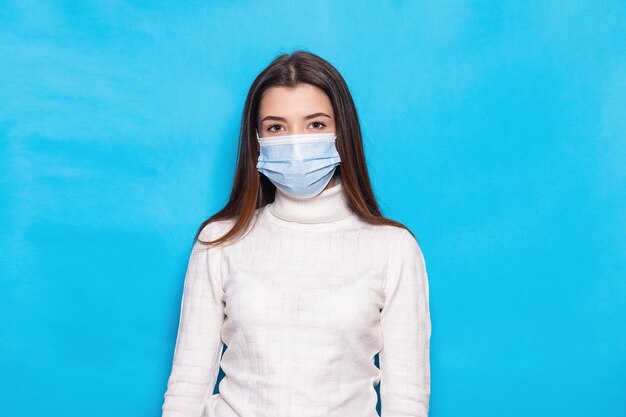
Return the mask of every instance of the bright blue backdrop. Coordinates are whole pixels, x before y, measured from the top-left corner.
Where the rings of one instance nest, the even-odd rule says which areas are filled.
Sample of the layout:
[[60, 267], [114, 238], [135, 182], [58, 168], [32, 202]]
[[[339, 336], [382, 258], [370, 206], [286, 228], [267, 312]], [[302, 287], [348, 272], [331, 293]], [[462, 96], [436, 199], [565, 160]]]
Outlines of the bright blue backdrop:
[[240, 116], [245, 95], [255, 75], [279, 53], [305, 48], [329, 60], [343, 73], [357, 103], [374, 188], [386, 215], [406, 223], [416, 233], [425, 254], [430, 277], [432, 322], [432, 417], [626, 416], [626, 4], [622, 1], [396, 1], [392, 2], [194, 1], [11, 1], [0, 6], [0, 392], [3, 416], [28, 417], [145, 417], [159, 415], [173, 352], [183, 278], [192, 238], [199, 224], [225, 204], [233, 175]]

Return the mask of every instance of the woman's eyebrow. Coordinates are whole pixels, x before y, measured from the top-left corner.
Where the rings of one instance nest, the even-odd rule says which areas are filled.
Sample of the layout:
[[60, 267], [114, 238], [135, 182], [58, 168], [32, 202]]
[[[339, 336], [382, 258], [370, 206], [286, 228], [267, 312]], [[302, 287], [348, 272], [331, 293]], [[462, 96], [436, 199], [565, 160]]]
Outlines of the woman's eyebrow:
[[[285, 122], [287, 121], [286, 119], [278, 116], [276, 116], [269, 115], [265, 117], [260, 121], [262, 122], [266, 120], [273, 120]], [[318, 112], [304, 117], [305, 120], [311, 119], [316, 117], [323, 116], [330, 118], [332, 118], [330, 116], [322, 112]]]
[[272, 115], [264, 117], [261, 121], [262, 122], [266, 120], [274, 120], [286, 122], [286, 119], [281, 117], [275, 116], [270, 116]]
[[331, 118], [330, 116], [322, 112], [318, 112], [305, 117], [304, 119], [310, 119], [321, 116], [325, 116], [326, 117]]

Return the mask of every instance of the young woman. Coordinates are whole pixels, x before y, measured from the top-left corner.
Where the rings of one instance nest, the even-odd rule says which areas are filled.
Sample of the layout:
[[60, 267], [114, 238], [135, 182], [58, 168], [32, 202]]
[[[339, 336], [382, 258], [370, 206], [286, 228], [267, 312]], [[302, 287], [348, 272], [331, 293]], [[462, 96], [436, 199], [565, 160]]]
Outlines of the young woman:
[[[162, 408], [164, 417], [312, 417], [316, 416], [377, 417], [376, 385], [380, 383], [381, 417], [423, 417], [428, 415], [430, 391], [429, 345], [431, 333], [428, 281], [424, 257], [413, 233], [402, 224], [382, 216], [370, 185], [356, 109], [344, 79], [330, 63], [307, 51], [281, 55], [257, 76], [246, 98], [241, 127], [236, 173], [230, 198], [225, 207], [203, 223], [196, 234], [185, 279], [174, 358]], [[221, 364], [225, 375], [219, 385], [219, 393], [212, 394]], [[379, 354], [379, 368], [373, 360]]]

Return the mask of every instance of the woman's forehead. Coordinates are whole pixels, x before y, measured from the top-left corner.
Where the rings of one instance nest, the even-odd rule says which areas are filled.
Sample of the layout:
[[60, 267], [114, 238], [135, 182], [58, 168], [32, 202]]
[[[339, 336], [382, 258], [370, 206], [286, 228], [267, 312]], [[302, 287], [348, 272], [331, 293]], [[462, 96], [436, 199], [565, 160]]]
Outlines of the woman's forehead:
[[273, 115], [285, 117], [302, 117], [317, 112], [332, 112], [332, 105], [329, 98], [324, 91], [310, 84], [300, 84], [295, 87], [275, 86], [266, 90], [261, 100], [259, 111], [259, 116], [263, 117], [269, 115]]

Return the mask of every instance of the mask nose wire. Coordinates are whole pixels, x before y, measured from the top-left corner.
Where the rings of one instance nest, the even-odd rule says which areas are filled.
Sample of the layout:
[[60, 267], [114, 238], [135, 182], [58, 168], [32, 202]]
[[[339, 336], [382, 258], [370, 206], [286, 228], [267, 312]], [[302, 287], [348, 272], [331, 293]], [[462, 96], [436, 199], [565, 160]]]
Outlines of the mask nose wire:
[[[258, 134], [258, 130], [256, 129], [255, 128], [255, 132], [257, 140], [261, 139], [260, 138]], [[337, 137], [336, 133], [333, 133], [334, 137], [335, 140]]]

